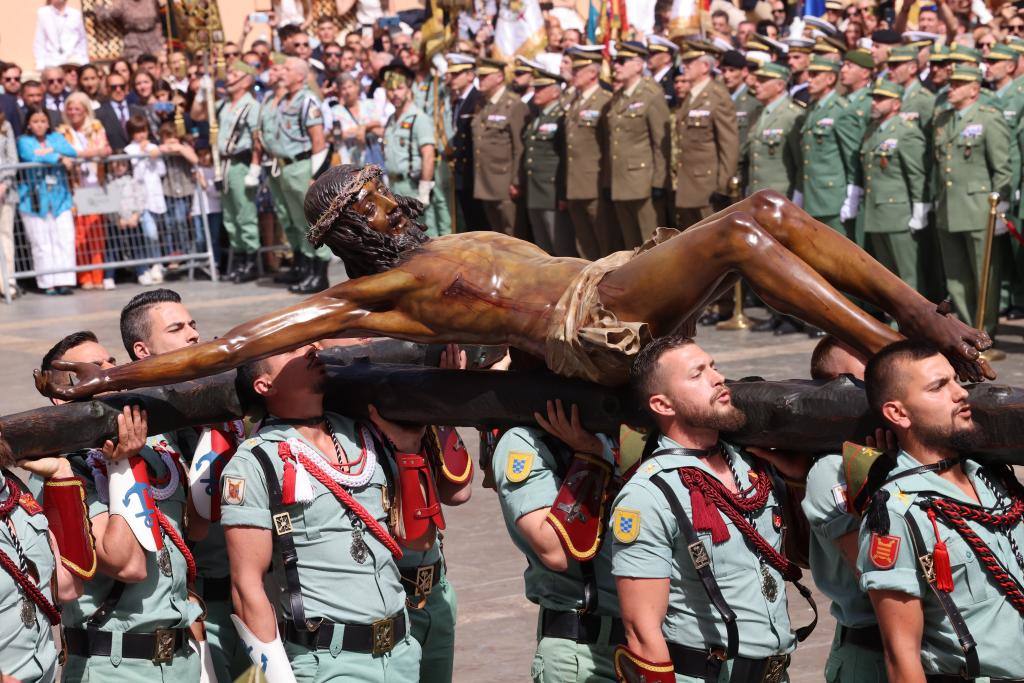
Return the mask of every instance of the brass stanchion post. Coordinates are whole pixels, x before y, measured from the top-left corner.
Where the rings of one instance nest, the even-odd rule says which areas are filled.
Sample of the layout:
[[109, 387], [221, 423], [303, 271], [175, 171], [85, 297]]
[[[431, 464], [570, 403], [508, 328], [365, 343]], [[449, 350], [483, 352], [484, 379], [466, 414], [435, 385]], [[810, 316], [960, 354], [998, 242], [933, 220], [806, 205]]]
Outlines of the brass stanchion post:
[[[983, 258], [978, 287], [978, 299], [976, 309], [976, 329], [984, 332], [985, 320], [985, 311], [989, 293], [989, 286], [991, 263], [995, 226], [998, 215], [997, 208], [1000, 198], [998, 193], [992, 192], [989, 197], [990, 210], [986, 230], [986, 236], [984, 245]], [[981, 353], [982, 358], [991, 362], [1005, 359], [1006, 353], [993, 347]]]
[[[727, 320], [720, 322], [716, 324], [716, 329], [721, 330], [742, 330], [749, 329], [755, 322], [744, 313], [743, 305], [742, 278], [737, 278], [733, 288], [734, 307], [732, 316]], [[739, 178], [735, 176], [730, 179], [729, 188], [729, 195], [732, 203], [736, 203], [740, 198]]]

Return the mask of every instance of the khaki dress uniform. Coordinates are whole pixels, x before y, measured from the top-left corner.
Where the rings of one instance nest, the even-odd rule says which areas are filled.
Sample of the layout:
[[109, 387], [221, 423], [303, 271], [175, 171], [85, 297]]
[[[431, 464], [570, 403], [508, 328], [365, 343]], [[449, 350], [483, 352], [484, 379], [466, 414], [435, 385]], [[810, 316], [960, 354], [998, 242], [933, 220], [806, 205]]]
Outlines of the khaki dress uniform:
[[624, 247], [629, 250], [638, 247], [652, 235], [657, 225], [657, 215], [652, 198], [652, 188], [662, 191], [669, 185], [670, 133], [670, 115], [661, 87], [647, 79], [641, 79], [632, 86], [622, 87], [612, 97], [607, 114], [609, 137], [611, 196], [616, 217], [622, 232]]
[[504, 86], [501, 91], [484, 103], [473, 119], [474, 183], [473, 196], [481, 202], [490, 228], [517, 237], [517, 207], [509, 192], [509, 187], [517, 182], [523, 152], [522, 135], [528, 108], [517, 95]]
[[584, 258], [595, 260], [623, 248], [622, 235], [609, 218], [611, 206], [607, 200], [609, 184], [606, 115], [611, 95], [595, 83], [591, 92], [578, 94], [567, 107], [565, 115], [566, 167], [566, 194], [569, 216], [573, 226], [579, 251]]
[[675, 199], [677, 229], [685, 229], [712, 214], [712, 195], [727, 195], [730, 180], [736, 172], [739, 152], [736, 108], [725, 87], [713, 80], [709, 80], [678, 107], [675, 121], [680, 148]]

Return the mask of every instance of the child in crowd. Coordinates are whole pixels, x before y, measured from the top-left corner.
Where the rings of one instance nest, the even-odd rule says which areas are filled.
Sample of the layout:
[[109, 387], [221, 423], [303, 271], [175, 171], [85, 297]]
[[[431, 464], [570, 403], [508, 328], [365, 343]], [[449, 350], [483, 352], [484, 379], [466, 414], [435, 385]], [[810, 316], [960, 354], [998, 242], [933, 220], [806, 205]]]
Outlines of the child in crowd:
[[[128, 118], [126, 129], [132, 141], [125, 149], [126, 154], [139, 157], [132, 160], [133, 176], [144, 192], [143, 208], [139, 220], [143, 235], [141, 240], [136, 243], [135, 259], [157, 259], [162, 256], [157, 220], [162, 219], [167, 210], [163, 191], [162, 180], [167, 171], [160, 148], [149, 140], [149, 125], [144, 115], [134, 114]], [[161, 264], [155, 263], [151, 265], [141, 265], [136, 268], [139, 283], [145, 285], [159, 284], [163, 282], [163, 268]]]
[[196, 147], [196, 152], [199, 162], [195, 169], [195, 174], [197, 185], [192, 205], [192, 216], [196, 245], [195, 252], [205, 251], [207, 246], [202, 217], [205, 213], [215, 261], [219, 270], [225, 266], [221, 262], [221, 242], [222, 220], [221, 195], [215, 183], [215, 174], [211, 150], [206, 140], [198, 140]]
[[[119, 209], [115, 219], [108, 222], [107, 246], [105, 256], [106, 262], [111, 263], [132, 258], [134, 251], [130, 245], [140, 243], [144, 238], [140, 233], [140, 220], [145, 207], [145, 192], [143, 187], [132, 175], [130, 162], [126, 160], [115, 160], [108, 165], [109, 173], [107, 191], [109, 195], [117, 198]], [[104, 274], [105, 281], [114, 282], [114, 269], [108, 269]]]
[[198, 159], [192, 146], [178, 138], [174, 123], [168, 121], [161, 124], [158, 129], [159, 149], [163, 155], [166, 172], [162, 179], [162, 186], [167, 208], [164, 224], [164, 241], [165, 253], [169, 255], [180, 255], [190, 251], [189, 237], [190, 229], [190, 204], [195, 191], [194, 168]]

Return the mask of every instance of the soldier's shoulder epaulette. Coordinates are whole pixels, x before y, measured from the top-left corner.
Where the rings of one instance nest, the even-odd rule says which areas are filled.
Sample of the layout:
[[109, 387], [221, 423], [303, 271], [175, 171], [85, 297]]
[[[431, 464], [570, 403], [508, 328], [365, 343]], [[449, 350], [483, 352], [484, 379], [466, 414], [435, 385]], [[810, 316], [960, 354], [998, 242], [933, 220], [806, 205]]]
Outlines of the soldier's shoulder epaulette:
[[979, 103], [978, 107], [978, 111], [997, 116], [1003, 119], [1003, 115], [1000, 109], [992, 105], [984, 103]]
[[808, 103], [801, 100], [793, 99], [789, 99], [789, 106], [793, 109], [797, 111], [802, 111], [807, 109]]

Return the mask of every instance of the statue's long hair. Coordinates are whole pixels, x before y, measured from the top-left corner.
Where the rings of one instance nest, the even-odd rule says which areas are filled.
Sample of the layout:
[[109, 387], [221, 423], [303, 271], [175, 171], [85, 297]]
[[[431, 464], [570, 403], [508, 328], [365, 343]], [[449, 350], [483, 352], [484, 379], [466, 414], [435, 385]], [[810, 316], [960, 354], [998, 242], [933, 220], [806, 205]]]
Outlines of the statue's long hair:
[[[344, 263], [350, 279], [386, 271], [398, 265], [429, 239], [422, 224], [418, 220], [424, 212], [424, 205], [415, 198], [398, 195], [391, 195], [409, 222], [407, 229], [400, 235], [383, 234], [371, 228], [366, 219], [351, 208], [363, 186], [371, 180], [380, 180], [383, 170], [373, 165], [362, 167], [342, 165], [328, 169], [307, 192], [304, 203], [304, 213], [310, 226], [306, 238], [316, 247], [326, 244]], [[378, 191], [389, 192], [384, 184], [380, 182]]]

